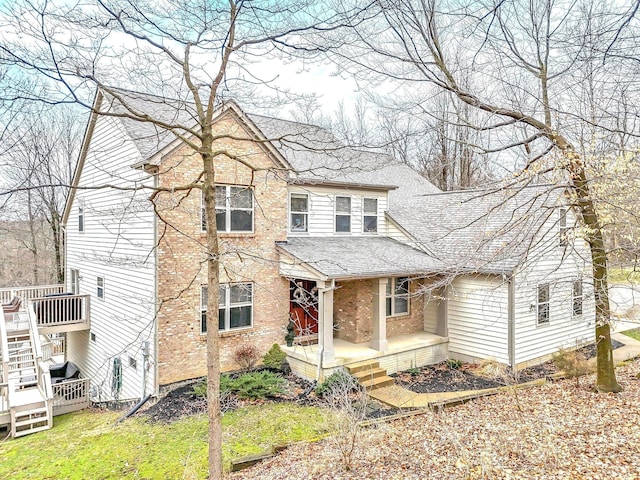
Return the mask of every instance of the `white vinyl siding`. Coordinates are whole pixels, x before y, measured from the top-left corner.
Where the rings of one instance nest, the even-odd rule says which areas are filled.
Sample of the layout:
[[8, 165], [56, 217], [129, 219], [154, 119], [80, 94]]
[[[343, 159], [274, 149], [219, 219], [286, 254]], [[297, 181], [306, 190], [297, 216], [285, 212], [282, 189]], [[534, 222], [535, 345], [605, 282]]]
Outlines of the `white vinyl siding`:
[[465, 361], [471, 361], [488, 358], [493, 358], [503, 363], [508, 363], [508, 291], [507, 286], [500, 276], [466, 276], [457, 278], [453, 281], [449, 295], [448, 310], [448, 323], [449, 353], [452, 358], [458, 358]]
[[[308, 214], [307, 218], [308, 224], [306, 232], [296, 232], [289, 228], [289, 235], [329, 236], [338, 235], [345, 235], [345, 233], [336, 233], [335, 224], [336, 207], [335, 202], [336, 196], [346, 196], [351, 199], [350, 222], [350, 235], [365, 235], [363, 222], [364, 218], [363, 211], [363, 198], [376, 199], [378, 211], [378, 232], [383, 234], [386, 230], [386, 220], [383, 212], [388, 208], [387, 191], [374, 191], [362, 189], [349, 189], [349, 195], [342, 195], [340, 189], [318, 186], [299, 186], [293, 185], [288, 188], [290, 194], [306, 195], [308, 199]], [[291, 223], [291, 209], [288, 216]], [[365, 233], [370, 236], [375, 233]]]
[[[96, 401], [111, 401], [111, 380], [113, 359], [131, 356], [140, 360], [142, 345], [148, 341], [151, 358], [155, 355], [153, 351], [155, 330], [155, 223], [153, 211], [146, 190], [132, 191], [130, 187], [144, 184], [153, 185], [153, 178], [144, 172], [130, 167], [141, 159], [138, 150], [126, 136], [118, 119], [101, 116], [97, 121], [79, 185], [84, 207], [84, 233], [79, 232], [78, 215], [70, 214], [67, 225], [67, 274], [74, 270], [83, 272], [77, 283], [80, 294], [97, 295], [97, 277], [105, 277], [107, 289], [104, 300], [91, 302], [91, 330], [97, 341], [92, 342], [88, 331], [68, 332], [67, 359], [79, 365], [81, 376], [92, 378], [92, 399]], [[132, 369], [125, 363], [122, 367], [122, 386], [119, 396], [120, 400], [139, 399], [142, 395], [142, 368]], [[155, 392], [154, 377], [152, 370], [147, 376], [146, 393]], [[96, 188], [108, 184], [126, 188], [121, 190]], [[78, 196], [70, 212], [78, 212]]]
[[[593, 286], [590, 280], [591, 265], [588, 247], [582, 239], [572, 239], [570, 248], [558, 248], [558, 218], [557, 214], [550, 217], [539, 233], [523, 264], [515, 273], [515, 363], [519, 364], [537, 359], [557, 352], [559, 348], [574, 348], [579, 345], [594, 340], [595, 308], [593, 298]], [[549, 284], [549, 323], [539, 327], [537, 305], [538, 285]], [[582, 316], [573, 316], [574, 282], [579, 277], [583, 278]], [[575, 221], [572, 211], [568, 209], [566, 217], [566, 227], [571, 229]]]

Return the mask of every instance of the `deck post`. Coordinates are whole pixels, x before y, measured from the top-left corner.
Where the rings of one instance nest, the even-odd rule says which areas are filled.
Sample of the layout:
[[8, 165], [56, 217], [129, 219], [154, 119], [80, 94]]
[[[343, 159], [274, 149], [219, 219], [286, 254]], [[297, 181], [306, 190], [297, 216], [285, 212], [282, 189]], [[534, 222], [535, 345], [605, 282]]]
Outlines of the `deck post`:
[[372, 308], [373, 318], [371, 347], [376, 350], [381, 351], [387, 350], [388, 346], [388, 342], [386, 332], [386, 300], [387, 278], [379, 278], [374, 284], [373, 304]]
[[322, 364], [335, 361], [335, 356], [333, 330], [333, 313], [334, 291], [330, 281], [317, 281], [319, 302], [318, 304], [319, 330], [319, 344], [322, 357], [321, 360]]

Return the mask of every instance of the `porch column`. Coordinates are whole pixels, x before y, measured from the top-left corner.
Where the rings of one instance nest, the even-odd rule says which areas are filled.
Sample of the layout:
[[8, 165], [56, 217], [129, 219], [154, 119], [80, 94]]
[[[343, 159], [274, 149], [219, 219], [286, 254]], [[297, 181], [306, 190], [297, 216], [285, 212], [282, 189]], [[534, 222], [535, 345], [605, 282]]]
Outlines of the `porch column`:
[[333, 314], [334, 292], [332, 288], [332, 282], [328, 281], [317, 281], [318, 293], [319, 338], [319, 343], [321, 354], [321, 360], [323, 364], [335, 361], [335, 357], [333, 331]]
[[373, 298], [373, 306], [372, 310], [373, 314], [372, 325], [372, 334], [371, 347], [376, 350], [381, 351], [387, 350], [388, 344], [386, 333], [386, 300], [387, 278], [379, 278], [374, 287]]

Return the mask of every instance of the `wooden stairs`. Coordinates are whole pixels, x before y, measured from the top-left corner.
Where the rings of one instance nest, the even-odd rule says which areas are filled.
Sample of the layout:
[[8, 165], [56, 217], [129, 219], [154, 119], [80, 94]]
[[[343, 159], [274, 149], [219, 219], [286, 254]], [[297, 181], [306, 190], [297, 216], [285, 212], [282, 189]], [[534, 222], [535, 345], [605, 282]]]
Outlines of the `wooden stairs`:
[[368, 390], [371, 390], [386, 387], [394, 384], [394, 379], [387, 375], [387, 371], [379, 366], [379, 362], [375, 361], [365, 361], [361, 362], [355, 363], [346, 366], [349, 373], [357, 379], [360, 384]]
[[21, 323], [19, 328], [15, 328], [16, 323], [10, 322], [15, 327], [10, 330], [3, 314], [0, 314], [0, 359], [2, 366], [0, 373], [0, 383], [4, 385], [4, 398], [0, 403], [4, 410], [9, 409], [10, 433], [11, 437], [18, 437], [48, 429], [52, 426], [53, 397], [48, 369], [42, 366], [42, 358], [40, 340], [36, 324], [32, 321]]

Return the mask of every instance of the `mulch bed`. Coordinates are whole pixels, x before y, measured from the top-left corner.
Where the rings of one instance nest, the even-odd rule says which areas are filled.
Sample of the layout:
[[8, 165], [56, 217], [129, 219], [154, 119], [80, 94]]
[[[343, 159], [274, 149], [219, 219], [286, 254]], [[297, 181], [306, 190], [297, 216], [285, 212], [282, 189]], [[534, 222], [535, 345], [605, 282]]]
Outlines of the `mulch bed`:
[[[393, 375], [397, 385], [417, 393], [436, 393], [452, 391], [479, 390], [500, 387], [510, 383], [524, 383], [539, 379], [546, 378], [558, 372], [558, 368], [550, 361], [539, 365], [529, 367], [519, 371], [516, 378], [489, 377], [478, 374], [479, 365], [464, 364], [458, 368], [454, 368], [447, 362], [397, 373]], [[588, 359], [594, 357], [596, 353], [596, 344], [590, 344], [578, 350]], [[624, 344], [612, 339], [613, 349], [620, 348]]]
[[[444, 361], [443, 363], [394, 374], [396, 384], [418, 393], [433, 393], [451, 391], [476, 390], [503, 386], [507, 383], [502, 379], [487, 378], [476, 373], [477, 365], [464, 364], [459, 368], [452, 368]], [[148, 417], [151, 421], [170, 423], [186, 416], [206, 413], [207, 405], [206, 399], [193, 394], [193, 385], [204, 380], [197, 379], [172, 390], [150, 407], [139, 411], [136, 415]], [[240, 399], [234, 395], [227, 395], [222, 400], [223, 411], [235, 410], [241, 406], [269, 402], [290, 402], [302, 405], [323, 406], [322, 400], [313, 393], [314, 383], [302, 379], [292, 374], [288, 374], [284, 376], [287, 381], [284, 394], [270, 399], [253, 401]], [[552, 361], [519, 371], [517, 382], [522, 383], [550, 376], [558, 371]], [[372, 400], [367, 415], [368, 420], [393, 415], [400, 412]], [[587, 358], [595, 356], [595, 345], [589, 345], [580, 349]], [[620, 342], [613, 340], [614, 349], [623, 346]]]

